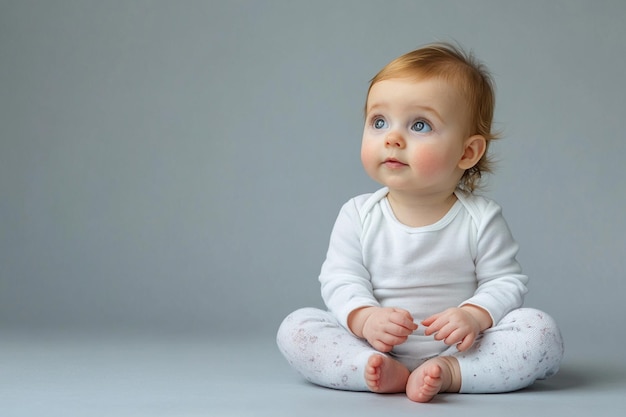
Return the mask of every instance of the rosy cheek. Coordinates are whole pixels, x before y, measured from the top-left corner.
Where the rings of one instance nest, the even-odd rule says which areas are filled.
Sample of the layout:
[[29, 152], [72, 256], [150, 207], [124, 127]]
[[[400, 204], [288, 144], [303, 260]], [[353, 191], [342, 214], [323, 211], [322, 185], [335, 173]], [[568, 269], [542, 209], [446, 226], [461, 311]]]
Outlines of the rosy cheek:
[[444, 166], [444, 162], [445, 160], [444, 156], [434, 150], [426, 149], [422, 149], [417, 155], [414, 159], [414, 163], [421, 175], [428, 176], [436, 175], [437, 173], [441, 171]]
[[361, 148], [361, 159], [362, 163], [366, 169], [374, 163], [374, 157], [375, 153], [373, 147], [369, 146], [368, 142], [364, 141]]

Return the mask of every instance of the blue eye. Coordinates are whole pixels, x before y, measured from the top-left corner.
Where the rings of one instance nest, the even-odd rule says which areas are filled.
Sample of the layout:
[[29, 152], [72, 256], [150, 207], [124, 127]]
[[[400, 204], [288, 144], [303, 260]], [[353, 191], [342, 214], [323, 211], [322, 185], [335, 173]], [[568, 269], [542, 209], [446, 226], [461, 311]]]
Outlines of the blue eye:
[[388, 126], [385, 120], [381, 118], [375, 118], [372, 124], [375, 129], [382, 129]]
[[429, 132], [432, 131], [432, 128], [427, 122], [423, 121], [417, 121], [412, 125], [411, 129], [416, 132], [423, 133]]

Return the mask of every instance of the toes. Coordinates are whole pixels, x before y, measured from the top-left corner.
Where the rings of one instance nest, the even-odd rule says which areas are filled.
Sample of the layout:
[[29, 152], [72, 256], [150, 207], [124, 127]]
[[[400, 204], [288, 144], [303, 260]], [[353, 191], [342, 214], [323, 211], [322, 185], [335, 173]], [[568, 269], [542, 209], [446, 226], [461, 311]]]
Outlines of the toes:
[[442, 371], [441, 367], [437, 364], [434, 365], [434, 366], [427, 370], [428, 374], [428, 376], [434, 379], [439, 379], [441, 376]]
[[443, 382], [441, 377], [442, 371], [441, 367], [436, 364], [432, 364], [434, 365], [420, 371], [418, 370], [411, 379], [407, 388], [407, 396], [412, 400], [418, 402], [429, 402], [438, 394], [442, 386]]
[[372, 355], [368, 360], [368, 365], [375, 368], [382, 366], [383, 362], [383, 357], [380, 355]]

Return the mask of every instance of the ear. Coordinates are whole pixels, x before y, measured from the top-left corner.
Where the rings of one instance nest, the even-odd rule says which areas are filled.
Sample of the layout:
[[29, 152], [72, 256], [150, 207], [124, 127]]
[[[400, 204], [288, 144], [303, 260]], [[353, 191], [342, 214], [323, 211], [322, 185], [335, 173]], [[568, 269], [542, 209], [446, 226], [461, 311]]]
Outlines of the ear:
[[464, 152], [459, 161], [458, 167], [464, 170], [469, 169], [476, 165], [481, 158], [484, 154], [486, 150], [486, 139], [481, 135], [475, 135], [470, 137], [465, 141], [464, 148]]

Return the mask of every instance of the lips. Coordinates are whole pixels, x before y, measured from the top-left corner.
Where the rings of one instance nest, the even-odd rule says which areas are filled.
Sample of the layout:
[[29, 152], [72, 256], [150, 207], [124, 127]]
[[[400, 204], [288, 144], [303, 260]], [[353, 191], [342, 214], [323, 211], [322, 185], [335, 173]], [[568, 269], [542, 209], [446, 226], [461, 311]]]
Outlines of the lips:
[[408, 166], [404, 163], [395, 158], [388, 158], [384, 160], [383, 165], [388, 168], [391, 169], [397, 169]]

